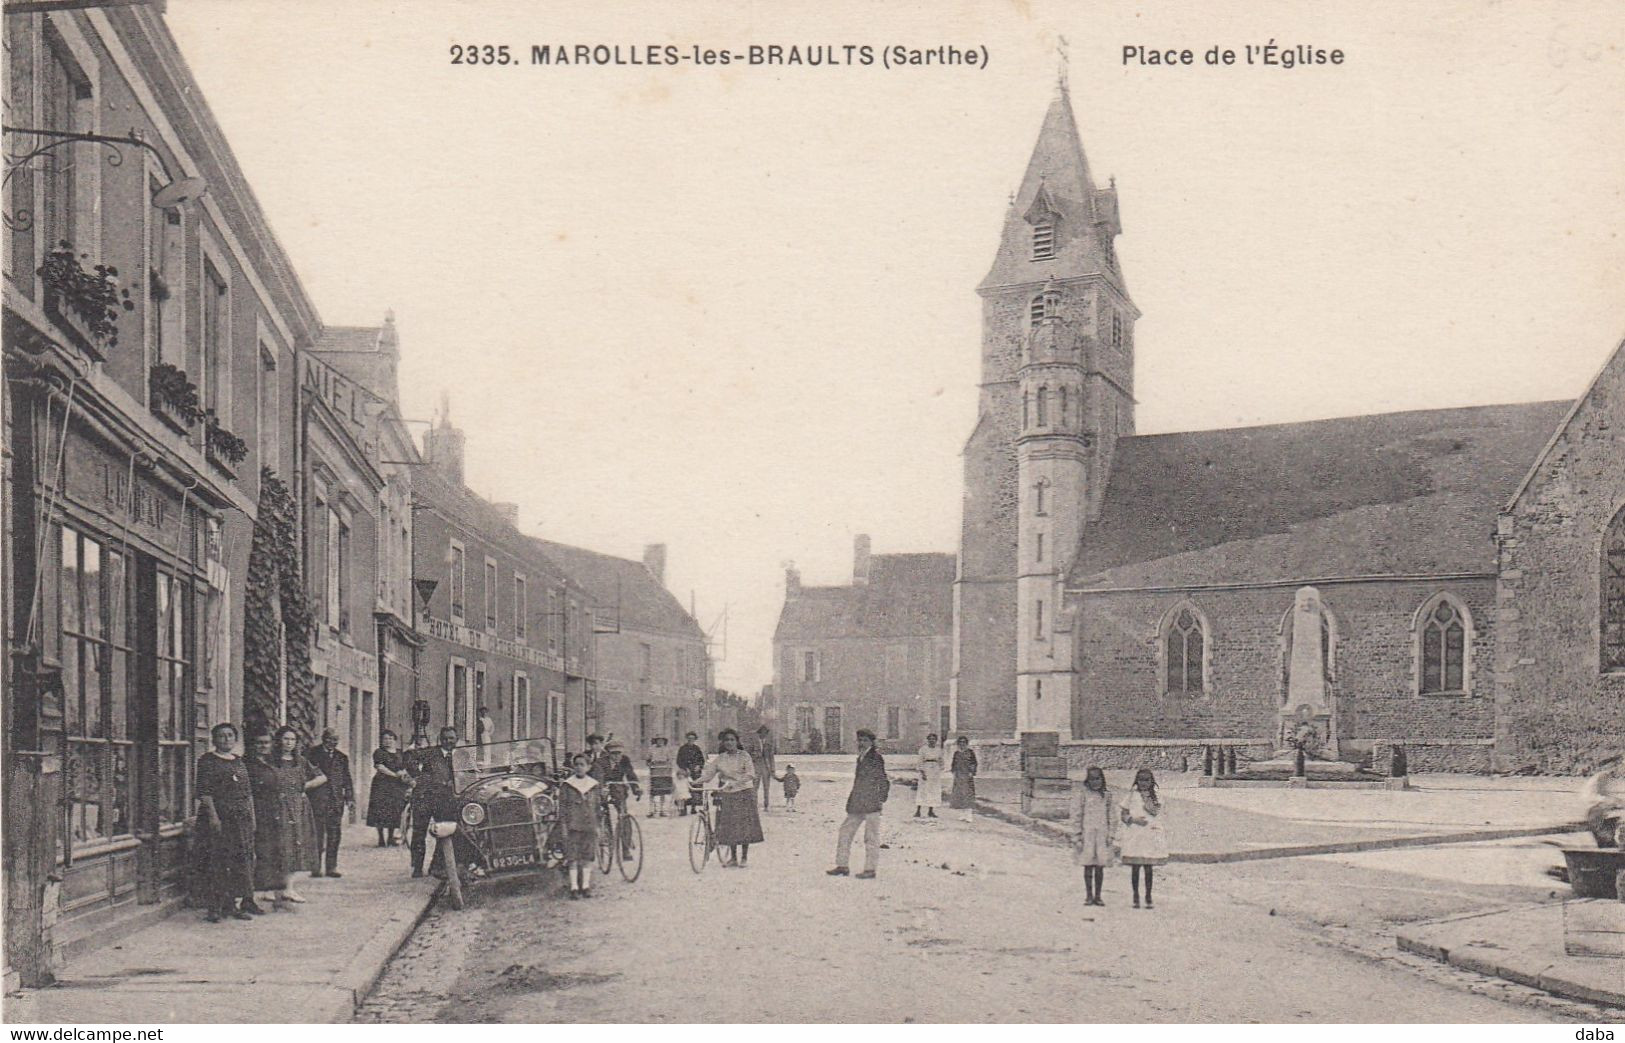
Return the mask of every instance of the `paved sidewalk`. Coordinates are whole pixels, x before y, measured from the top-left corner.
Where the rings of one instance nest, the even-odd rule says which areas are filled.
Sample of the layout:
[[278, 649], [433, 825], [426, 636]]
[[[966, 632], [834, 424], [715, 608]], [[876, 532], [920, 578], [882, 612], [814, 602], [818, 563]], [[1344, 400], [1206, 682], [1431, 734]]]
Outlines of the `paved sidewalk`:
[[303, 905], [286, 904], [248, 922], [205, 923], [197, 910], [188, 909], [74, 961], [61, 971], [58, 986], [6, 996], [2, 1015], [7, 1023], [61, 1024], [234, 1022], [239, 1023], [329, 1023], [346, 1021], [427, 910], [439, 883], [432, 878], [411, 880], [405, 847], [378, 848], [373, 830], [347, 826], [338, 879], [296, 876], [296, 889], [309, 900]]
[[1595, 898], [1538, 904], [1465, 917], [1401, 927], [1396, 940], [1401, 949], [1471, 971], [1533, 987], [1571, 999], [1625, 1008], [1625, 903]]
[[[1499, 838], [1569, 833], [1578, 829], [1585, 809], [1576, 793], [1582, 780], [1562, 778], [1491, 778], [1482, 776], [1436, 775], [1412, 776], [1410, 790], [1250, 789], [1198, 789], [1194, 774], [1164, 773], [1158, 785], [1168, 807], [1167, 831], [1174, 862], [1227, 862], [1480, 841]], [[995, 777], [977, 782], [982, 810], [1058, 838], [1065, 824], [1024, 818], [1019, 812], [1020, 779]], [[1111, 771], [1108, 781], [1121, 792], [1128, 787], [1130, 773]]]

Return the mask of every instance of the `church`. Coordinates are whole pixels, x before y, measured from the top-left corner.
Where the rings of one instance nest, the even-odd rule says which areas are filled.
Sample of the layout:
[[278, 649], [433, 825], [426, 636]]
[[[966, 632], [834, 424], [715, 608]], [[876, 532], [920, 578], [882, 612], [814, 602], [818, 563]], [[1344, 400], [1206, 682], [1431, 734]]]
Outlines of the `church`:
[[1022, 733], [1058, 733], [1071, 766], [1193, 768], [1212, 744], [1255, 760], [1308, 733], [1330, 758], [1386, 766], [1389, 749], [1402, 744], [1412, 771], [1581, 770], [1620, 750], [1625, 721], [1625, 353], [1618, 347], [1581, 399], [1392, 413], [1234, 429], [1136, 435], [1134, 385], [1136, 308], [1113, 246], [1121, 230], [1116, 183], [1100, 188], [1091, 176], [1064, 83], [1049, 107], [1018, 193], [1010, 201], [993, 266], [978, 288], [983, 310], [979, 413], [964, 452], [963, 524], [954, 586], [952, 726], [978, 743], [986, 767], [1014, 769]]

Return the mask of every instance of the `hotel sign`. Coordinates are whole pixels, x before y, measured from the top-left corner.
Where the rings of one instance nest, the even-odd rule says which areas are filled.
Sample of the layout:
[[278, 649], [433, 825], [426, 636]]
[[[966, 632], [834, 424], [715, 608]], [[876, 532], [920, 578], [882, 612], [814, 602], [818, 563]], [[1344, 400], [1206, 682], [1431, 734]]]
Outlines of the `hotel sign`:
[[[565, 661], [562, 657], [463, 625], [432, 617], [427, 617], [428, 632], [431, 637], [490, 654], [502, 656], [565, 674]], [[579, 671], [578, 659], [572, 657], [569, 664], [572, 672]]]

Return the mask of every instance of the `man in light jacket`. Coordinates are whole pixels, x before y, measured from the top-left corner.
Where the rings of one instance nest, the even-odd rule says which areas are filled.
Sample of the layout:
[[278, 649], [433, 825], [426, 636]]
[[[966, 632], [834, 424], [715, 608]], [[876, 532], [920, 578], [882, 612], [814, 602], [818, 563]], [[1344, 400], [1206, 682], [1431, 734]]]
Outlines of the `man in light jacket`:
[[867, 729], [859, 729], [856, 734], [859, 749], [853, 786], [846, 804], [847, 815], [839, 830], [835, 866], [826, 873], [832, 876], [848, 876], [852, 842], [860, 825], [864, 830], [865, 867], [855, 879], [875, 879], [881, 841], [881, 815], [891, 787], [883, 757], [875, 746], [875, 734]]

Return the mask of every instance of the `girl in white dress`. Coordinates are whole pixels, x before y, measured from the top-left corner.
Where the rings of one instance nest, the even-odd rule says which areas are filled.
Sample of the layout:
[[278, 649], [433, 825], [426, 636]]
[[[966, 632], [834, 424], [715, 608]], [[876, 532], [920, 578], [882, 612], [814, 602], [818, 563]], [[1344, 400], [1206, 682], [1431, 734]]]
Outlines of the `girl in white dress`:
[[1152, 897], [1154, 867], [1168, 863], [1169, 855], [1163, 820], [1165, 809], [1158, 796], [1155, 777], [1151, 769], [1143, 768], [1137, 771], [1134, 782], [1121, 811], [1121, 820], [1124, 826], [1119, 835], [1121, 862], [1130, 865], [1134, 908], [1140, 908], [1140, 885], [1143, 872], [1145, 888], [1145, 909], [1154, 908]]

